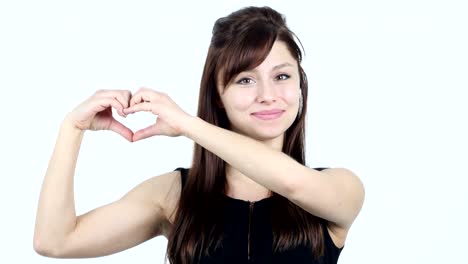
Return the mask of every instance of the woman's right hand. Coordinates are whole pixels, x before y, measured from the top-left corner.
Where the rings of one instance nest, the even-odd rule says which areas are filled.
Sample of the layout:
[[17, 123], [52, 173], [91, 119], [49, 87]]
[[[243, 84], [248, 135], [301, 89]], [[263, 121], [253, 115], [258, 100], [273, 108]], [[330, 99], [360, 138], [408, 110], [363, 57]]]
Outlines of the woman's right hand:
[[90, 97], [79, 105], [69, 113], [67, 114], [66, 119], [69, 122], [76, 128], [80, 130], [111, 130], [121, 135], [130, 142], [132, 142], [133, 132], [128, 128], [118, 121], [112, 116], [112, 108], [116, 109], [119, 114], [123, 117], [127, 117], [123, 110], [123, 109], [128, 107], [131, 96], [131, 92], [127, 90], [99, 90]]

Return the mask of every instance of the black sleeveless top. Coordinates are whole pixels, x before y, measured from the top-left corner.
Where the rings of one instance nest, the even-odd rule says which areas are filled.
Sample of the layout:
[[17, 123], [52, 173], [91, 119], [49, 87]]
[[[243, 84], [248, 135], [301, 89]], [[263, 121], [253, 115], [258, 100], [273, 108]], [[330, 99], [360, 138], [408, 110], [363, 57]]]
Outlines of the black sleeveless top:
[[[281, 252], [273, 253], [272, 246], [272, 231], [270, 215], [271, 197], [269, 197], [253, 202], [237, 199], [224, 195], [228, 200], [226, 209], [224, 212], [226, 221], [224, 224], [224, 236], [223, 245], [213, 254], [202, 259], [198, 264], [231, 263], [241, 264], [248, 263], [297, 264], [336, 264], [343, 247], [339, 248], [334, 244], [327, 229], [325, 224], [322, 225], [324, 236], [324, 243], [325, 247], [324, 254], [319, 260], [315, 260], [309, 247], [299, 247]], [[182, 190], [186, 181], [188, 169], [180, 167], [174, 170], [179, 170], [181, 174]], [[327, 168], [313, 168], [320, 171]]]

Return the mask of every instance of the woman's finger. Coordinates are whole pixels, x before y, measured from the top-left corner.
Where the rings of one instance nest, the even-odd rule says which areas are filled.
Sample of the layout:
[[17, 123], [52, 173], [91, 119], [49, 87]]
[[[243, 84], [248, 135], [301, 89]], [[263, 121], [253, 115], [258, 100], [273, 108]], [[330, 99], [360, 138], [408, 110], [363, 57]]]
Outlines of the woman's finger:
[[150, 102], [152, 101], [151, 92], [146, 89], [144, 89], [142, 88], [133, 95], [130, 101], [129, 107], [132, 107], [133, 105], [141, 103], [147, 101], [145, 102]]
[[113, 119], [108, 129], [117, 133], [121, 135], [130, 142], [133, 142], [133, 131], [132, 131], [117, 120]]
[[114, 98], [104, 97], [103, 98], [97, 99], [96, 102], [95, 111], [96, 113], [100, 112], [104, 110], [110, 106], [117, 110], [118, 112], [121, 116], [125, 116], [125, 114], [123, 111], [124, 108], [120, 102]]
[[131, 98], [129, 107], [134, 106], [132, 105], [138, 104], [144, 102], [154, 102], [155, 100], [159, 100], [167, 96], [167, 94], [160, 92], [155, 91], [147, 88], [142, 88], [136, 92]]
[[153, 114], [157, 114], [157, 113], [154, 108], [155, 104], [153, 103], [146, 102], [142, 103], [139, 103], [129, 107], [130, 108], [123, 109], [124, 114], [129, 114], [137, 112], [146, 111], [152, 112]]
[[112, 98], [118, 101], [119, 101], [123, 108], [127, 108], [129, 105], [131, 94], [132, 93], [128, 90], [100, 90], [96, 92], [98, 98], [102, 99], [103, 98]]
[[127, 108], [129, 106], [129, 102], [131, 97], [131, 92], [128, 90], [119, 90], [113, 95], [116, 100], [117, 100], [122, 104], [123, 108]]
[[137, 131], [133, 134], [133, 138], [132, 141], [134, 142], [143, 139], [151, 137], [156, 135], [160, 135], [161, 134], [158, 128], [157, 129], [157, 124], [153, 124], [153, 125], [147, 127], [143, 129]]

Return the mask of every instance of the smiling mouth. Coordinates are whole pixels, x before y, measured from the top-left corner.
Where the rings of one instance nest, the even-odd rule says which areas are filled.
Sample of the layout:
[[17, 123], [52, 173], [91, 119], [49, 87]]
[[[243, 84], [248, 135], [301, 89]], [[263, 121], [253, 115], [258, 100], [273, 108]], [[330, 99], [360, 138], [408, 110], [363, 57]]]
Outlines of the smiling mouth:
[[280, 112], [268, 114], [259, 114], [257, 113], [251, 114], [255, 117], [262, 120], [271, 120], [279, 118], [284, 112], [285, 111], [282, 111]]

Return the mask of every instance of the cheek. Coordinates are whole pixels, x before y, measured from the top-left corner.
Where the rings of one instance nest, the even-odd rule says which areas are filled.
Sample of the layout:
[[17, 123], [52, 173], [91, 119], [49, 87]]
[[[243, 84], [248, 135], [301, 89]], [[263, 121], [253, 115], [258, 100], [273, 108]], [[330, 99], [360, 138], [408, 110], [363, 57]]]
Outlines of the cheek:
[[232, 99], [230, 103], [232, 107], [239, 111], [243, 111], [248, 110], [250, 106], [251, 106], [255, 99], [255, 96], [251, 94], [247, 93], [243, 93], [245, 94], [238, 94], [234, 96], [231, 97]]
[[284, 92], [284, 97], [286, 101], [290, 104], [298, 104], [299, 102], [300, 95], [301, 91], [300, 92], [299, 88], [294, 88], [296, 89], [289, 89]]

